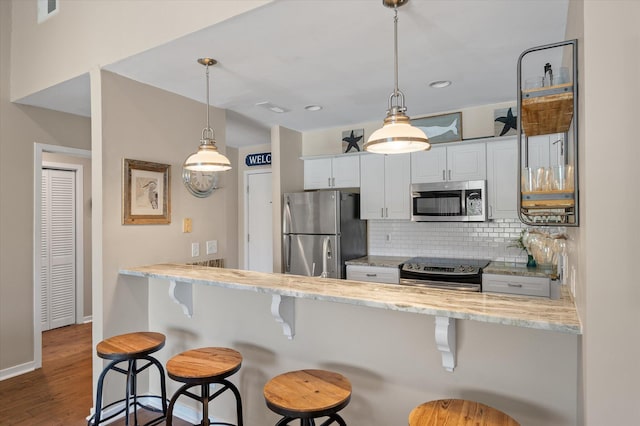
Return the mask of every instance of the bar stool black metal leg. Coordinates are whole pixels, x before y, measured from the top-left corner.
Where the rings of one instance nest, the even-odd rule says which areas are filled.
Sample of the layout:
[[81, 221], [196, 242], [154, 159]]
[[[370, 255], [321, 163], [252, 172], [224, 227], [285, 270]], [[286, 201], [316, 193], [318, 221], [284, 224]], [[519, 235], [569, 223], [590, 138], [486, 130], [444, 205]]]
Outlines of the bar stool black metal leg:
[[167, 398], [166, 387], [165, 372], [163, 367], [161, 363], [156, 359], [148, 355], [145, 359], [146, 359], [154, 364], [157, 368], [159, 372], [160, 378], [161, 391], [162, 411], [166, 417], [167, 411]]
[[[102, 372], [99, 377], [97, 388], [96, 405], [96, 409], [93, 418], [93, 424], [98, 425], [101, 419], [102, 403], [103, 384], [105, 376], [106, 376], [107, 372], [111, 370], [114, 365], [118, 363], [118, 361], [111, 361], [108, 365]], [[92, 424], [91, 419], [87, 422], [89, 426]]]

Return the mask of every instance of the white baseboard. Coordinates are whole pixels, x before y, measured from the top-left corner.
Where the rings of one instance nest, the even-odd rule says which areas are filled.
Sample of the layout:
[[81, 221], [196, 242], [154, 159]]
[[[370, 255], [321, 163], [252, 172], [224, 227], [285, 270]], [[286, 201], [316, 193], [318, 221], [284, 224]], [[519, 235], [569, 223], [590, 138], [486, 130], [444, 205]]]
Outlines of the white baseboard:
[[0, 370], [0, 381], [4, 380], [23, 374], [30, 372], [35, 370], [35, 362], [31, 361], [31, 362], [26, 363], [7, 368], [7, 369]]
[[92, 316], [85, 316], [83, 319], [83, 323], [87, 323], [92, 322]]

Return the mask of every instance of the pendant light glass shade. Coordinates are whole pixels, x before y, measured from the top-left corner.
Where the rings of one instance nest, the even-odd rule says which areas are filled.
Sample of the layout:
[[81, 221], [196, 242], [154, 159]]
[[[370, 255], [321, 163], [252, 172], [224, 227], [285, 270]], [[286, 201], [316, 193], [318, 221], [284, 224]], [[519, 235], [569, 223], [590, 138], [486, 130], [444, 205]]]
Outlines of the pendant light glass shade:
[[211, 128], [203, 129], [203, 136], [198, 151], [190, 155], [185, 161], [183, 165], [183, 169], [202, 172], [211, 171], [224, 171], [232, 169], [229, 159], [219, 152], [215, 144], [215, 139], [208, 135], [213, 135], [213, 131]]
[[200, 172], [211, 172], [226, 171], [232, 169], [229, 159], [218, 151], [213, 130], [210, 126], [209, 107], [209, 66], [217, 64], [216, 60], [209, 58], [202, 58], [197, 61], [206, 67], [206, 81], [207, 121], [207, 127], [203, 129], [200, 144], [198, 151], [188, 156], [183, 165], [184, 170]]
[[407, 153], [430, 149], [430, 144], [426, 135], [421, 129], [410, 125], [408, 117], [402, 113], [398, 113], [394, 115], [392, 113], [385, 118], [383, 127], [372, 133], [365, 145], [365, 150], [369, 152], [383, 154], [394, 154]]
[[384, 121], [383, 127], [372, 133], [364, 146], [364, 150], [369, 152], [383, 154], [396, 154], [407, 153], [425, 150], [429, 150], [431, 146], [425, 133], [420, 129], [411, 125], [409, 118], [405, 113], [406, 109], [404, 102], [404, 94], [398, 89], [398, 48], [397, 25], [398, 19], [397, 8], [407, 3], [409, 0], [383, 0], [383, 4], [388, 7], [393, 7], [395, 12], [394, 17], [394, 46], [395, 86], [393, 91], [389, 98], [389, 107], [387, 111], [387, 116]]

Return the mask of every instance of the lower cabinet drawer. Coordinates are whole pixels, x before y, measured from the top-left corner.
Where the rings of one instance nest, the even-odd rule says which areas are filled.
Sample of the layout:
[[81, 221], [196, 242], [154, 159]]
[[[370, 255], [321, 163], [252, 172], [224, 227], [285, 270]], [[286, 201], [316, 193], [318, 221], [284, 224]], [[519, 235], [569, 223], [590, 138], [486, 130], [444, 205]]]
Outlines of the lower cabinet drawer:
[[547, 297], [550, 297], [550, 278], [544, 277], [534, 277], [491, 274], [483, 274], [482, 279], [482, 292], [488, 292], [507, 293], [512, 294]]
[[384, 283], [399, 284], [399, 268], [382, 267], [351, 265], [347, 265], [346, 279], [351, 280], [373, 282]]

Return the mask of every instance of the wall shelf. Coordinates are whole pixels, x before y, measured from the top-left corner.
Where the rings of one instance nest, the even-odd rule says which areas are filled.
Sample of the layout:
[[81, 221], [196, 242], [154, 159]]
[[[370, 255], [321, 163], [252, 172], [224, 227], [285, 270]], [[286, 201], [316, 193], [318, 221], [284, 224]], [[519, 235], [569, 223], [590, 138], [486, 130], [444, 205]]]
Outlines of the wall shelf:
[[[517, 67], [518, 94], [517, 111], [518, 156], [520, 163], [518, 170], [518, 213], [521, 221], [526, 224], [540, 226], [579, 226], [578, 169], [578, 75], [577, 40], [570, 40], [527, 49], [519, 57]], [[573, 169], [571, 180], [566, 187], [558, 185], [559, 188], [571, 188], [571, 190], [548, 190], [554, 187], [549, 183], [543, 183], [542, 190], [524, 192], [523, 168], [529, 168], [529, 137], [552, 134], [563, 133], [564, 167]], [[560, 84], [523, 90], [522, 79], [522, 67], [523, 59], [533, 52], [570, 47], [572, 63], [571, 81]]]

